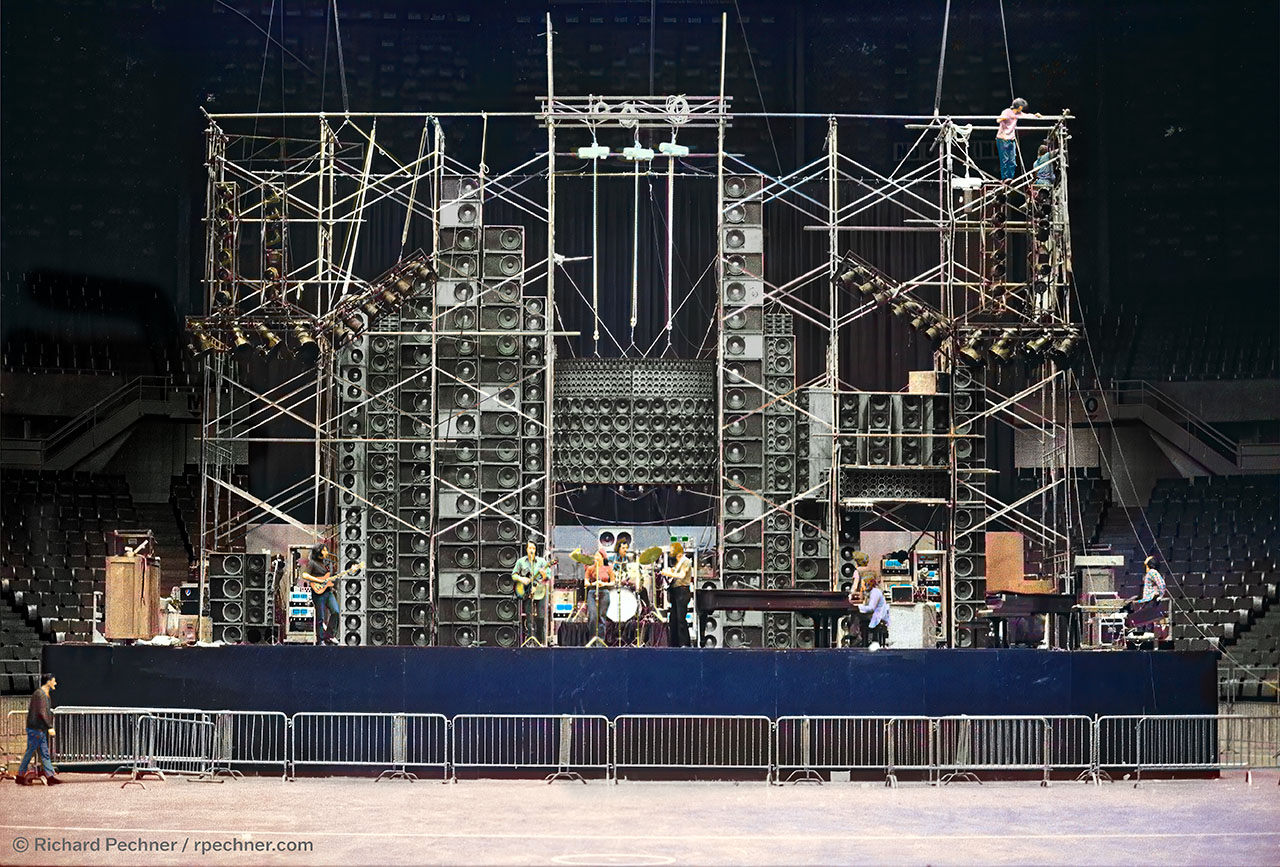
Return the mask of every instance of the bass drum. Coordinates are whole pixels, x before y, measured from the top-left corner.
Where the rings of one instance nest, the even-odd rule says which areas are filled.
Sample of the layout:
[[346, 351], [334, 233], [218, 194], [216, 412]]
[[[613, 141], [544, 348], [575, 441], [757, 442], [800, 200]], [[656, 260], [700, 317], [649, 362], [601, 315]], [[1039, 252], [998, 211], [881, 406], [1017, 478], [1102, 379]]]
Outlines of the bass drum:
[[607, 618], [614, 623], [628, 622], [635, 618], [639, 609], [639, 601], [636, 593], [629, 588], [617, 588], [611, 592], [606, 614]]

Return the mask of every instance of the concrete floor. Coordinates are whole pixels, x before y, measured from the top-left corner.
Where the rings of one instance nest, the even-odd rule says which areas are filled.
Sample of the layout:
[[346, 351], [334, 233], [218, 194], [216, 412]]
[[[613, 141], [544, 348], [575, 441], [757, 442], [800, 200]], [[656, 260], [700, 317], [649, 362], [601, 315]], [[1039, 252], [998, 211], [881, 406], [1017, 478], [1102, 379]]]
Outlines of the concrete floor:
[[[67, 786], [23, 789], [6, 780], [0, 788], [0, 864], [411, 864], [415, 863], [580, 865], [909, 863], [950, 864], [1016, 864], [1037, 863], [1280, 864], [1280, 774], [1258, 773], [1250, 787], [1241, 773], [1210, 781], [1152, 781], [1141, 785], [1056, 783], [1046, 790], [1029, 783], [954, 784], [941, 789], [908, 784], [894, 791], [862, 782], [774, 787], [761, 783], [590, 782], [472, 781], [452, 785], [345, 779], [306, 779], [291, 783], [261, 777], [210, 785], [179, 779], [125, 788], [100, 776], [67, 774]], [[208, 851], [210, 844], [311, 844], [305, 852]], [[99, 851], [37, 851], [37, 837], [70, 843], [97, 840]], [[169, 844], [171, 852], [106, 849], [109, 839]]]

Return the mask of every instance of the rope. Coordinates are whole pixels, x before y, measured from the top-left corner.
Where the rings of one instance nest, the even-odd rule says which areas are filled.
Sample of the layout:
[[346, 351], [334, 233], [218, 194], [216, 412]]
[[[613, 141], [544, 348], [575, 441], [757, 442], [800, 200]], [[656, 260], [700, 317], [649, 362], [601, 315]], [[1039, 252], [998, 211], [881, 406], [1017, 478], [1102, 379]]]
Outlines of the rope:
[[941, 97], [948, 35], [951, 0], [947, 0], [944, 13], [944, 18], [940, 56], [937, 75], [933, 113], [936, 118], [939, 114]]
[[347, 82], [345, 71], [345, 64], [341, 38], [337, 0], [332, 0], [332, 6], [334, 22], [335, 36], [339, 66], [343, 106], [344, 113], [350, 113]]
[[739, 6], [738, 0], [734, 0], [735, 10], [743, 37], [747, 55], [760, 102], [762, 110], [765, 114], [766, 128], [779, 172], [783, 171], [779, 154], [773, 134], [758, 75], [755, 68], [753, 58]]
[[635, 332], [638, 319], [638, 261], [639, 231], [639, 160], [636, 159], [633, 169], [633, 243], [631, 291], [630, 331], [630, 348], [635, 346]]
[[[1011, 56], [1009, 50], [1008, 39], [1003, 0], [998, 0], [1007, 67], [1008, 72], [1010, 95], [1011, 99], [1015, 98], [1015, 93], [1013, 83], [1011, 64]], [[947, 1], [949, 6], [950, 0]]]
[[[599, 358], [600, 327], [598, 270], [599, 252], [598, 184], [598, 158], [593, 157], [592, 162], [592, 299], [591, 304], [593, 319], [593, 354]], [[593, 144], [595, 139], [593, 134]]]

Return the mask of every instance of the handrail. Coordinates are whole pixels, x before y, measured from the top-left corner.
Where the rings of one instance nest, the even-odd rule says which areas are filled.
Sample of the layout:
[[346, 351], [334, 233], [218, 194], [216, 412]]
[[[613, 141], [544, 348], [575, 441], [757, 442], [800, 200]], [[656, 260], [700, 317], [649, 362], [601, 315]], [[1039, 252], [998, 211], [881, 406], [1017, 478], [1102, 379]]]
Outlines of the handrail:
[[1146, 380], [1113, 380], [1108, 390], [1117, 404], [1132, 403], [1125, 397], [1136, 394], [1138, 403], [1152, 407], [1176, 423], [1193, 436], [1206, 444], [1238, 466], [1240, 449], [1238, 442], [1222, 432]]
[[188, 393], [192, 391], [191, 387], [177, 385], [169, 376], [155, 375], [140, 375], [130, 380], [72, 419], [48, 437], [42, 444], [42, 451], [46, 456], [52, 454], [58, 446], [92, 428], [101, 420], [134, 400], [151, 399], [162, 400], [172, 393]]

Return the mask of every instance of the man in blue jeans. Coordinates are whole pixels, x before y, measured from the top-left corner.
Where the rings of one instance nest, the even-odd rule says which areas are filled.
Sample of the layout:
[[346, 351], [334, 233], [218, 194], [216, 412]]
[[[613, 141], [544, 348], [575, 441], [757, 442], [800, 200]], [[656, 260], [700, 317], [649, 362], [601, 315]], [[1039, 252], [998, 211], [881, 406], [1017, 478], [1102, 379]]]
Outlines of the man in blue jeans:
[[336, 587], [327, 585], [332, 577], [331, 556], [325, 544], [316, 544], [311, 550], [305, 571], [311, 582], [314, 611], [316, 644], [334, 645], [338, 643], [336, 638], [337, 622], [341, 616]]
[[[1005, 182], [1012, 181], [1018, 174], [1017, 163], [1016, 126], [1019, 118], [1027, 107], [1027, 100], [1015, 97], [1010, 107], [1004, 110], [998, 118], [998, 127], [996, 142], [1000, 163], [1001, 180]], [[1042, 117], [1037, 112], [1036, 117]]]
[[[27, 730], [27, 748], [21, 763], [15, 782], [20, 785], [30, 785], [33, 781], [26, 772], [31, 761], [37, 754], [44, 773], [43, 779], [51, 785], [63, 782], [56, 777], [49, 746], [49, 739], [55, 735], [50, 698], [50, 694], [56, 687], [56, 678], [51, 674], [46, 673], [41, 678], [41, 685], [32, 695], [29, 703], [26, 726]], [[34, 778], [40, 780], [39, 767]]]

